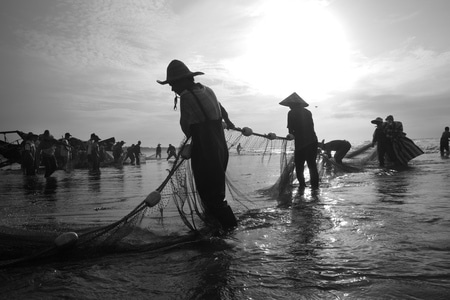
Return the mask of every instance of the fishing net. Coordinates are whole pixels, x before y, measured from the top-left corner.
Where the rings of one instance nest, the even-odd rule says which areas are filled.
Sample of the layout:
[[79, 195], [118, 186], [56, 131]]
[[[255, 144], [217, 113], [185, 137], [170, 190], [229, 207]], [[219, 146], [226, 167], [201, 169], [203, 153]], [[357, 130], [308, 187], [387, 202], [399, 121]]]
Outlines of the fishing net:
[[[129, 251], [146, 251], [162, 249], [186, 242], [194, 241], [198, 239], [223, 233], [217, 222], [206, 214], [196, 190], [191, 167], [190, 160], [184, 157], [189, 144], [189, 139], [185, 139], [180, 144], [179, 153], [164, 181], [138, 205], [125, 216], [113, 223], [100, 227], [79, 230], [75, 233], [68, 228], [63, 228], [49, 232], [31, 232], [10, 228], [0, 228], [1, 254], [0, 267], [7, 267], [26, 262], [57, 256], [70, 257], [91, 256], [99, 253]], [[244, 158], [249, 155], [260, 156], [261, 163], [268, 162], [275, 157], [279, 157], [280, 163], [279, 176], [269, 187], [258, 191], [275, 199], [290, 189], [293, 185], [295, 180], [294, 145], [293, 140], [283, 137], [278, 137], [274, 133], [264, 134], [255, 133], [249, 128], [232, 130], [225, 130], [225, 135], [229, 149], [236, 148], [238, 144], [243, 150], [242, 154]], [[244, 188], [240, 185], [239, 178], [228, 169], [226, 178], [228, 202], [232, 202], [234, 211], [244, 211], [259, 207], [255, 203], [255, 199], [242, 192]], [[166, 209], [170, 203], [174, 203], [179, 218], [188, 230], [184, 233], [176, 234], [166, 234], [163, 229]], [[327, 169], [341, 170], [339, 166], [319, 151], [317, 162], [320, 176], [325, 177]], [[352, 158], [365, 153], [366, 149], [357, 153], [352, 153]], [[149, 234], [141, 235], [142, 230]]]

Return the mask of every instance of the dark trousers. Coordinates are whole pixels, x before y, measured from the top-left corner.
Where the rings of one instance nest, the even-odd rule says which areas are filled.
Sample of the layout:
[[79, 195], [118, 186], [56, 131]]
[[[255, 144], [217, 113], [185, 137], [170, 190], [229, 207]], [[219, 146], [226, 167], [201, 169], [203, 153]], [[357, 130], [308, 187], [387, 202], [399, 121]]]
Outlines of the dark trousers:
[[444, 155], [445, 152], [449, 153], [449, 145], [448, 141], [441, 141], [440, 144], [440, 149], [441, 155]]
[[309, 170], [310, 178], [311, 188], [316, 189], [319, 187], [319, 178], [316, 161], [317, 157], [318, 143], [316, 142], [300, 149], [295, 148], [295, 165], [297, 178], [299, 182], [300, 187], [302, 188], [306, 187], [304, 175], [304, 166], [306, 161]]
[[229, 155], [223, 130], [221, 120], [216, 121], [209, 121], [199, 124], [191, 125], [192, 139], [191, 163], [197, 190], [203, 205], [207, 213], [212, 214], [221, 224], [226, 229], [236, 226], [236, 220], [232, 211], [225, 200], [226, 192], [226, 183], [225, 174], [227, 167]]
[[394, 163], [398, 160], [393, 149], [393, 147], [391, 141], [387, 140], [387, 141], [377, 143], [377, 148], [379, 165], [382, 167], [385, 165], [385, 160], [386, 154], [390, 162]]
[[57, 168], [57, 164], [56, 157], [53, 155], [49, 155], [43, 154], [42, 156], [42, 160], [45, 167], [45, 172], [44, 177], [50, 177], [54, 172]]
[[22, 164], [24, 171], [26, 175], [35, 175], [36, 173], [35, 161], [33, 155], [29, 152], [24, 152], [23, 155], [22, 160]]

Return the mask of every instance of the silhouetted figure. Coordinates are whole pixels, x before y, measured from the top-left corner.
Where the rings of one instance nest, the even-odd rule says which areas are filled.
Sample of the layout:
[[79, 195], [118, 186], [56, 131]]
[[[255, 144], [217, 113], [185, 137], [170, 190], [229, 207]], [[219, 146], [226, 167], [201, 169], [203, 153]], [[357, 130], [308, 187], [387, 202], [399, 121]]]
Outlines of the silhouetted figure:
[[131, 146], [127, 148], [127, 155], [124, 160], [124, 161], [128, 158], [130, 158], [130, 162], [132, 166], [133, 165], [135, 164], [135, 160], [134, 149], [135, 145], [133, 143]]
[[[163, 81], [157, 81], [161, 84], [169, 84], [174, 92], [180, 96], [180, 125], [186, 136], [192, 138], [191, 163], [196, 187], [207, 215], [212, 216], [219, 221], [223, 229], [227, 230], [236, 226], [237, 222], [233, 212], [225, 199], [226, 192], [225, 177], [229, 155], [222, 124], [222, 118], [230, 129], [234, 128], [225, 109], [221, 106], [212, 90], [208, 87], [194, 81], [194, 76], [205, 74], [201, 72], [191, 72], [184, 63], [178, 60], [173, 60], [167, 68], [167, 79]], [[177, 99], [176, 95], [174, 109], [176, 109]]]
[[176, 151], [175, 147], [171, 144], [169, 144], [167, 151], [168, 157], [167, 155], [167, 160], [168, 160], [172, 157], [176, 158]]
[[299, 188], [303, 190], [306, 186], [304, 175], [304, 165], [306, 161], [309, 170], [311, 187], [314, 191], [319, 188], [319, 176], [316, 161], [318, 150], [318, 140], [314, 128], [314, 124], [311, 112], [304, 107], [310, 106], [300, 96], [294, 93], [279, 103], [281, 105], [288, 106], [290, 109], [287, 120], [287, 127], [290, 134], [294, 135], [295, 139], [295, 152], [294, 156], [296, 173], [297, 178], [299, 182]]
[[332, 140], [332, 141], [325, 143], [322, 141], [319, 146], [321, 149], [325, 151], [326, 155], [330, 158], [331, 158], [331, 152], [335, 150], [335, 153], [333, 157], [336, 163], [341, 164], [342, 164], [342, 160], [348, 152], [350, 150], [351, 146], [350, 142], [349, 142], [345, 140]]
[[424, 153], [413, 141], [406, 137], [406, 134], [403, 130], [403, 126], [401, 122], [395, 121], [392, 115], [386, 116], [386, 123], [385, 130], [386, 136], [392, 144], [393, 151], [395, 154], [396, 159], [395, 163], [405, 166], [407, 165], [408, 161]]
[[38, 152], [40, 153], [41, 159], [45, 167], [45, 172], [44, 177], [50, 177], [54, 172], [57, 168], [57, 163], [55, 155], [56, 145], [57, 141], [54, 138], [49, 132], [49, 130], [45, 130], [43, 135], [41, 135], [40, 140]]
[[239, 143], [236, 149], [238, 154], [239, 156], [242, 149], [241, 144]]
[[161, 159], [161, 153], [162, 149], [161, 148], [161, 144], [158, 144], [156, 148], [156, 157], [157, 159]]
[[140, 165], [140, 159], [141, 151], [140, 144], [141, 146], [141, 141], [137, 141], [139, 142], [133, 147], [133, 152], [135, 157], [136, 165]]
[[441, 156], [449, 156], [449, 144], [450, 134], [449, 127], [445, 127], [444, 131], [440, 139], [440, 150]]
[[36, 156], [36, 151], [35, 140], [37, 139], [37, 135], [35, 135], [31, 132], [29, 132], [26, 137], [22, 144], [22, 153], [21, 157], [22, 161], [22, 167], [25, 175], [35, 175], [36, 173], [36, 166], [35, 162]]
[[114, 162], [117, 163], [118, 163], [123, 153], [123, 145], [126, 143], [123, 141], [119, 141], [121, 142], [117, 142], [113, 147], [113, 152]]
[[375, 132], [374, 130], [372, 141], [372, 147], [377, 146], [377, 152], [379, 164], [380, 168], [385, 166], [385, 158], [387, 154], [389, 160], [393, 162], [395, 161], [395, 154], [394, 154], [391, 142], [386, 136], [385, 129], [386, 124], [381, 117], [377, 117], [377, 118], [371, 121], [371, 123], [376, 125]]

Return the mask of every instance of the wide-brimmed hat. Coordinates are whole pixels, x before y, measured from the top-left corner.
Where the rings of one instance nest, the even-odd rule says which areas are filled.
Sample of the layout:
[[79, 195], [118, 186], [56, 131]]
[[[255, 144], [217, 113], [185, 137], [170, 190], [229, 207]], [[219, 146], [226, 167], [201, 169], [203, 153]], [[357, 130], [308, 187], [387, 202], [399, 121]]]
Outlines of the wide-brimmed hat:
[[182, 62], [178, 60], [172, 60], [169, 64], [167, 68], [167, 71], [166, 80], [164, 81], [157, 80], [158, 83], [163, 85], [182, 79], [192, 77], [199, 75], [204, 75], [204, 73], [202, 72], [191, 72], [186, 65]]
[[370, 122], [373, 124], [383, 123], [383, 119], [380, 117], [378, 117]]
[[304, 100], [296, 93], [294, 92], [289, 96], [279, 103], [279, 104], [284, 106], [299, 105], [306, 107], [310, 105]]

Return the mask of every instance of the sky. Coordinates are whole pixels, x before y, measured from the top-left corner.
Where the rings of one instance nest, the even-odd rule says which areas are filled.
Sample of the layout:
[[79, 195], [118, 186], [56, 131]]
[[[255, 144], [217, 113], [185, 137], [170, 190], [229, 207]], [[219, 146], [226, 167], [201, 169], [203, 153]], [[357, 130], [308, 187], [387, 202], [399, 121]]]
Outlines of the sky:
[[371, 120], [389, 115], [402, 122], [407, 136], [413, 139], [440, 137], [445, 126], [449, 126], [450, 98], [450, 0], [218, 0], [89, 0], [1, 0], [0, 7], [0, 131], [18, 130], [39, 133], [47, 129], [58, 139], [67, 132], [82, 140], [88, 140], [92, 132], [102, 139], [113, 137], [126, 142], [125, 147], [142, 140], [142, 146], [155, 147], [158, 143], [178, 145], [184, 137], [179, 125], [179, 111], [173, 111], [174, 94], [168, 85], [159, 85], [156, 80], [165, 80], [167, 66], [173, 58], [183, 61], [191, 71], [205, 72], [195, 80], [212, 88], [236, 127], [250, 127], [255, 133], [273, 133], [285, 137], [288, 108], [278, 103], [295, 91], [308, 103], [319, 140], [347, 139], [353, 143], [371, 140], [374, 128]]

